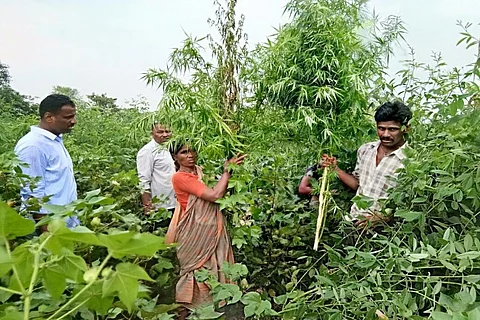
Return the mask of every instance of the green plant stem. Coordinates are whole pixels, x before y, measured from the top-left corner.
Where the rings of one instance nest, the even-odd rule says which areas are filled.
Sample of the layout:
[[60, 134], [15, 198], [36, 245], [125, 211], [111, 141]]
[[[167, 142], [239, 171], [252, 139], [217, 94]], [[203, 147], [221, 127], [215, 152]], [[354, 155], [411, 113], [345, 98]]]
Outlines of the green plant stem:
[[319, 291], [322, 288], [318, 287], [315, 287], [315, 288], [305, 292], [300, 295], [297, 296], [290, 301], [291, 302], [293, 302], [299, 299], [304, 297], [305, 296], [312, 294]]
[[[413, 277], [420, 278], [429, 279], [435, 282], [438, 281], [442, 281], [442, 283], [446, 283], [441, 279], [448, 278], [462, 278], [466, 275], [450, 276], [445, 275], [439, 276], [424, 275], [406, 274], [393, 274], [392, 272], [391, 276], [406, 277]], [[438, 280], [434, 278], [437, 277], [438, 279]], [[445, 267], [441, 266], [443, 267], [438, 267], [440, 268]]]
[[88, 300], [86, 300], [84, 301], [73, 308], [56, 320], [64, 319], [62, 318], [64, 318], [78, 309], [85, 304]]
[[322, 238], [325, 227], [326, 220], [327, 206], [329, 198], [329, 184], [327, 180], [327, 182], [326, 189], [324, 193], [323, 204], [323, 208], [322, 213], [323, 219], [321, 223], [321, 227], [319, 236], [319, 240]]
[[[17, 270], [14, 264], [12, 267], [13, 273], [19, 285], [20, 291], [21, 289], [21, 294], [25, 296], [26, 294], [26, 292], [20, 279]], [[6, 248], [8, 256], [11, 260], [11, 251], [10, 247], [9, 242], [6, 238], [3, 238]]]
[[46, 320], [59, 319], [55, 317], [59, 314], [78, 298], [78, 297], [91, 287], [95, 282], [108, 261], [112, 257], [111, 253], [109, 253], [102, 263], [98, 269], [98, 270], [95, 275], [94, 280], [90, 282], [81, 290], [74, 296], [65, 304], [60, 308], [51, 316]]
[[0, 290], [14, 294], [21, 295], [22, 295], [22, 292], [13, 290], [3, 287], [0, 286]]
[[316, 252], [318, 249], [318, 243], [320, 239], [320, 230], [322, 227], [322, 222], [324, 221], [325, 209], [325, 200], [326, 193], [325, 195], [327, 181], [328, 179], [328, 167], [325, 167], [323, 171], [322, 181], [321, 186], [319, 198], [319, 213], [318, 215], [316, 228], [315, 239], [313, 248]]
[[[304, 273], [302, 276], [295, 285], [290, 291], [291, 292], [292, 292], [296, 289], [298, 285], [314, 266], [320, 261], [328, 254], [326, 253], [324, 253], [321, 257], [314, 262]], [[284, 308], [286, 304], [288, 299], [287, 298], [283, 304], [282, 309]]]
[[25, 296], [24, 307], [24, 320], [29, 320], [30, 307], [32, 295], [37, 278], [40, 267], [40, 257], [42, 253], [43, 249], [48, 242], [53, 236], [51, 233], [42, 243], [36, 251], [35, 253], [34, 260], [34, 268], [29, 286], [28, 290]]
[[300, 278], [291, 291], [291, 292], [295, 290], [297, 286], [309, 272], [311, 269], [327, 255], [327, 253], [325, 253], [319, 258], [310, 266], [308, 268]]

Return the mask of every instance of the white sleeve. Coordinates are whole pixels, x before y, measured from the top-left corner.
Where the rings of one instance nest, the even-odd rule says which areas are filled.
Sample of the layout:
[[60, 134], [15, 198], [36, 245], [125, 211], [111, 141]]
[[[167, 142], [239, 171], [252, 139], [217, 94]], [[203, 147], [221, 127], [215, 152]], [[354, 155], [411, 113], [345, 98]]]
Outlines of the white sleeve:
[[137, 156], [137, 168], [138, 176], [140, 181], [140, 185], [142, 192], [146, 190], [151, 190], [152, 175], [153, 169], [153, 151], [148, 148], [143, 147], [138, 153]]

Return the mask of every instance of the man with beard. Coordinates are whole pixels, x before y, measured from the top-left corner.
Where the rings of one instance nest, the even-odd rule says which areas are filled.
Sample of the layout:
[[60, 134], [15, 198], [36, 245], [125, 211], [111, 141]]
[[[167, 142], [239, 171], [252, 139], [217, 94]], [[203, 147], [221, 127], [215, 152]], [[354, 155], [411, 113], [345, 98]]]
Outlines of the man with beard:
[[[56, 205], [66, 205], [77, 199], [77, 187], [73, 170], [73, 164], [69, 154], [64, 145], [62, 135], [71, 131], [76, 123], [76, 108], [74, 103], [68, 96], [57, 94], [52, 94], [43, 99], [39, 106], [40, 121], [38, 126], [32, 126], [29, 132], [19, 140], [15, 148], [15, 153], [21, 162], [28, 165], [21, 168], [23, 173], [31, 177], [39, 179], [33, 188], [27, 184], [21, 190], [21, 197], [23, 206], [28, 208], [27, 203], [30, 198], [42, 199], [49, 197], [48, 203]], [[72, 228], [80, 224], [77, 216], [66, 218], [67, 227]], [[43, 208], [38, 211], [32, 212], [33, 218], [36, 222], [49, 212]], [[45, 232], [48, 226], [40, 226], [40, 231]]]
[[395, 178], [397, 174], [397, 169], [403, 167], [402, 161], [405, 158], [404, 149], [407, 144], [405, 139], [405, 135], [408, 130], [408, 124], [412, 117], [410, 109], [404, 104], [400, 102], [388, 102], [379, 107], [375, 114], [376, 127], [379, 140], [362, 145], [358, 150], [355, 170], [352, 174], [348, 174], [337, 166], [337, 158], [324, 154], [321, 163], [322, 167], [327, 167], [332, 166], [337, 173], [340, 180], [359, 195], [368, 197], [373, 200], [373, 204], [367, 209], [360, 209], [355, 203], [351, 208], [349, 219], [356, 221], [357, 225], [362, 224], [368, 220], [373, 223], [385, 219], [379, 212], [380, 209], [379, 200], [387, 197], [387, 190], [396, 185]]

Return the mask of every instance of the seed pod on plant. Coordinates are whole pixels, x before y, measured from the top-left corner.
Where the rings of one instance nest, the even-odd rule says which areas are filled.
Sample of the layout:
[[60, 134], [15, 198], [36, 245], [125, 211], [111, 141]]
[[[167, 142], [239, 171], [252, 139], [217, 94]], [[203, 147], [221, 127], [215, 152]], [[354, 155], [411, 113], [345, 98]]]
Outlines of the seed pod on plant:
[[247, 288], [249, 284], [247, 280], [245, 278], [241, 280], [240, 285], [240, 286], [242, 289], [246, 289]]
[[108, 277], [112, 272], [112, 268], [108, 267], [106, 268], [104, 268], [101, 273], [102, 277], [107, 278], [108, 278]]
[[383, 320], [388, 320], [388, 318], [382, 311], [378, 310], [376, 310], [376, 314], [378, 318], [378, 319]]
[[101, 224], [101, 219], [99, 217], [96, 217], [92, 218], [92, 219], [90, 223], [91, 226], [97, 226]]
[[84, 282], [90, 283], [96, 280], [97, 278], [97, 272], [99, 271], [98, 268], [99, 268], [98, 266], [90, 269], [89, 269], [84, 273], [83, 278], [86, 281]]

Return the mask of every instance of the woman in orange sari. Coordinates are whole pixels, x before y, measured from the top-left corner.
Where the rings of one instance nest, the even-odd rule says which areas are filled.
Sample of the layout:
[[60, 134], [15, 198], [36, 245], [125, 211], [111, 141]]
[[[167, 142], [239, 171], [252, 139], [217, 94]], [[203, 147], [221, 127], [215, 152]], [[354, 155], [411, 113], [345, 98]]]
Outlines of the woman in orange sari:
[[195, 281], [194, 272], [200, 269], [208, 269], [212, 274], [217, 275], [220, 282], [226, 282], [225, 276], [219, 271], [224, 262], [234, 263], [233, 251], [226, 231], [225, 220], [216, 201], [224, 196], [231, 173], [226, 169], [230, 163], [240, 165], [246, 155], [233, 158], [225, 162], [224, 171], [219, 181], [212, 189], [201, 182], [202, 174], [201, 168], [196, 165], [197, 153], [186, 144], [170, 148], [178, 169], [171, 179], [177, 198], [177, 205], [166, 236], [166, 243], [178, 243], [177, 254], [180, 266], [180, 276], [176, 288], [176, 302], [181, 304], [190, 309], [197, 307], [212, 300], [208, 285]]

